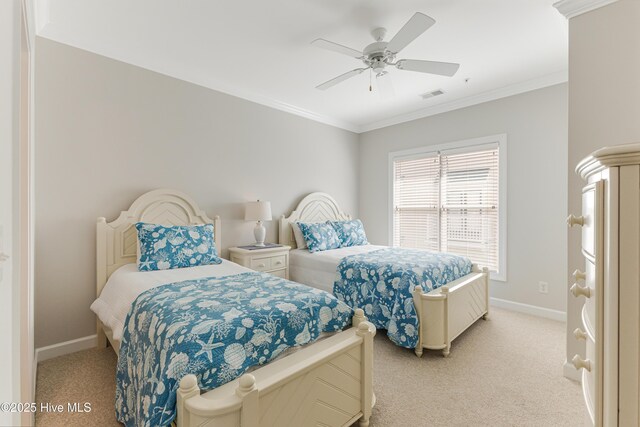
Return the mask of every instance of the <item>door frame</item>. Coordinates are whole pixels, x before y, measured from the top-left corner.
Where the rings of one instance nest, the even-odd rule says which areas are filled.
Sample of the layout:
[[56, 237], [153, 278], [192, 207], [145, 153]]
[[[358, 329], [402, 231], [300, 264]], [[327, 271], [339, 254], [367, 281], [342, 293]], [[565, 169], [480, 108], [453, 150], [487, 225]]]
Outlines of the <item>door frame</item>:
[[[16, 191], [17, 191], [18, 242], [19, 248], [16, 252], [18, 256], [17, 269], [19, 289], [14, 293], [18, 309], [15, 314], [19, 329], [13, 332], [19, 335], [14, 341], [18, 346], [20, 369], [19, 394], [21, 402], [35, 402], [35, 380], [36, 364], [34, 346], [34, 305], [33, 301], [34, 269], [34, 181], [34, 121], [35, 39], [35, 6], [33, 0], [21, 0], [20, 44], [19, 101], [19, 138]], [[21, 421], [22, 425], [34, 425], [35, 421], [33, 413], [21, 413]]]

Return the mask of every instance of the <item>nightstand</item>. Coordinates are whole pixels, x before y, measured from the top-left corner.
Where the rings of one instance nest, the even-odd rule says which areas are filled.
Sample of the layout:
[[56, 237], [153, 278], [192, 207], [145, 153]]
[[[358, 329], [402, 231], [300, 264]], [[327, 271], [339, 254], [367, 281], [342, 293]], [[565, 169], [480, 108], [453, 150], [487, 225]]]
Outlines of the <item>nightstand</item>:
[[236, 247], [229, 248], [230, 260], [245, 267], [258, 271], [269, 273], [273, 275], [287, 279], [289, 278], [289, 256], [290, 246], [278, 246], [280, 247], [261, 249], [249, 250]]

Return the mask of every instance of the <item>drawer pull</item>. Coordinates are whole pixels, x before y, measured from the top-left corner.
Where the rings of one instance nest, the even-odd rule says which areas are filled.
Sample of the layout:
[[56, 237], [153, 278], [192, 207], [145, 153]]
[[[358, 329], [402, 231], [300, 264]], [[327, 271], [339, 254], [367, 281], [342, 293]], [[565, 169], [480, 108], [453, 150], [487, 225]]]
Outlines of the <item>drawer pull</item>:
[[590, 298], [591, 296], [591, 290], [588, 286], [582, 287], [577, 284], [578, 283], [574, 283], [570, 290], [574, 297], [585, 296], [586, 298]]
[[579, 328], [576, 328], [573, 332], [574, 335], [577, 340], [586, 340], [587, 336], [586, 332], [585, 332]]
[[572, 276], [576, 281], [585, 280], [586, 278], [586, 273], [581, 271], [577, 269], [573, 272]]
[[572, 363], [576, 370], [585, 369], [589, 372], [591, 372], [591, 362], [589, 359], [585, 359], [587, 360], [580, 358], [577, 354], [572, 358]]
[[267, 266], [263, 263], [259, 263], [261, 264], [258, 264], [258, 268], [264, 268]]
[[283, 264], [282, 261], [277, 261], [276, 260], [275, 265], [282, 265]]
[[567, 223], [569, 227], [573, 227], [575, 225], [583, 226], [585, 222], [585, 220], [583, 216], [575, 216], [571, 213], [567, 218]]

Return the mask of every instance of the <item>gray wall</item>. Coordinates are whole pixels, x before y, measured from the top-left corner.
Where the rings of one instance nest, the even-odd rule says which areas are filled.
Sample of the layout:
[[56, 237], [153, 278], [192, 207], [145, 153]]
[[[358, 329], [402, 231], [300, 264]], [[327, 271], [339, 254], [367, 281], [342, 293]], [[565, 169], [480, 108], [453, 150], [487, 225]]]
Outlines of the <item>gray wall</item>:
[[[581, 212], [581, 189], [584, 183], [574, 170], [579, 161], [596, 149], [606, 146], [640, 142], [640, 25], [640, 0], [620, 0], [609, 5], [571, 19], [569, 26], [569, 104], [568, 203], [569, 212], [577, 214]], [[572, 271], [585, 266], [580, 251], [580, 230], [575, 227], [568, 231], [568, 269], [566, 273], [568, 280]], [[570, 333], [581, 324], [580, 310], [583, 300], [569, 295], [567, 329]], [[584, 341], [576, 341], [572, 334], [567, 333], [567, 356], [569, 360], [577, 353], [584, 354]]]
[[[566, 175], [567, 171], [567, 85], [563, 84], [369, 132], [361, 135], [360, 152], [360, 214], [371, 242], [379, 244], [388, 244], [388, 156], [389, 152], [497, 134], [507, 133], [508, 142], [508, 227], [507, 282], [492, 281], [491, 297], [562, 311], [566, 309], [566, 239], [565, 222], [567, 203]], [[549, 294], [543, 294], [538, 292], [538, 281], [549, 282]]]
[[[244, 201], [258, 199], [271, 200], [275, 218], [290, 211], [310, 191], [325, 191], [334, 195], [345, 210], [363, 219], [371, 242], [387, 244], [388, 152], [506, 132], [509, 141], [508, 176], [508, 282], [493, 282], [492, 297], [564, 311], [566, 303], [566, 237], [564, 219], [567, 209], [566, 183], [567, 169], [567, 86], [560, 85], [370, 132], [360, 136], [45, 39], [38, 39], [36, 54], [36, 234], [36, 348], [94, 334], [94, 318], [88, 307], [95, 297], [95, 218], [102, 215], [112, 220], [139, 195], [154, 188], [172, 187], [190, 194], [210, 215], [220, 214], [223, 221], [223, 248], [252, 241], [253, 224], [242, 221]], [[269, 241], [277, 240], [277, 222], [267, 224]], [[538, 281], [549, 282], [549, 295], [538, 293]]]
[[[358, 164], [358, 135], [269, 108], [45, 39], [38, 39], [36, 53], [36, 233], [35, 346], [40, 347], [95, 334], [95, 318], [88, 308], [95, 297], [95, 219], [100, 215], [112, 220], [142, 193], [160, 187], [174, 188], [190, 194], [209, 215], [220, 214], [223, 226], [222, 247], [251, 243], [253, 224], [243, 221], [243, 202], [258, 199], [271, 200], [274, 219], [290, 211], [304, 195], [315, 190], [332, 193], [346, 211], [357, 216]], [[267, 240], [277, 241], [277, 223], [267, 223]]]

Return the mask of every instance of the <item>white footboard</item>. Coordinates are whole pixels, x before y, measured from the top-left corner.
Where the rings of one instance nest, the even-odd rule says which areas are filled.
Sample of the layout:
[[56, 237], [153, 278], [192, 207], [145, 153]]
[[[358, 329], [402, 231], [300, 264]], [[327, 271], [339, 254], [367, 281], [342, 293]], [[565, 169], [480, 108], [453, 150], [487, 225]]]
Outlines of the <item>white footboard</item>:
[[205, 426], [216, 427], [281, 427], [326, 426], [349, 426], [360, 418], [360, 426], [365, 427], [369, 425], [369, 419], [375, 400], [372, 388], [373, 339], [376, 329], [371, 323], [363, 321], [362, 310], [357, 310], [353, 328], [306, 347], [293, 354], [265, 366], [236, 380], [201, 395], [195, 375], [187, 375], [181, 380], [177, 398], [177, 427]]
[[442, 350], [444, 356], [448, 356], [450, 351], [451, 343], [455, 338], [481, 317], [485, 318], [489, 309], [489, 273], [487, 268], [480, 269], [474, 263], [472, 273], [468, 275], [428, 293], [424, 293], [421, 287], [416, 287], [414, 291], [414, 303], [420, 322], [419, 342], [415, 349], [416, 356], [420, 357], [425, 349], [437, 349]]

